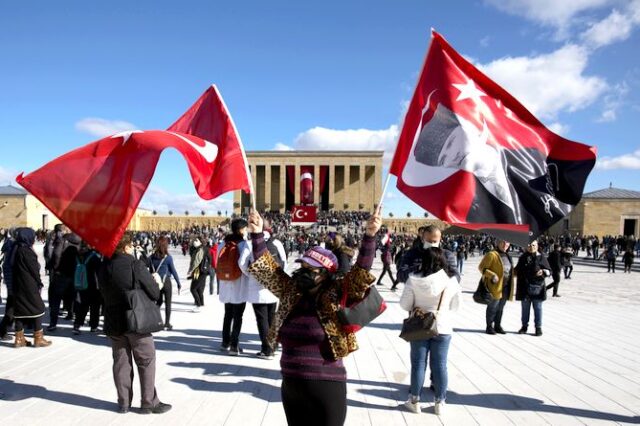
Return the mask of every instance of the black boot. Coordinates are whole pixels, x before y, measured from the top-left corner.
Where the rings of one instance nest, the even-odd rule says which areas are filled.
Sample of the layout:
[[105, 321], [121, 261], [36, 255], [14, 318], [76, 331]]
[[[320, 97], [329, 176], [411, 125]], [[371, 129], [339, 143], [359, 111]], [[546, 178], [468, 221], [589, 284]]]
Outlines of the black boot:
[[496, 324], [494, 328], [496, 333], [501, 334], [506, 334], [506, 331], [502, 328], [500, 324]]
[[527, 332], [527, 327], [523, 326], [518, 332], [518, 334], [526, 334]]
[[535, 334], [535, 336], [541, 336], [543, 335], [541, 327], [536, 327]]
[[486, 334], [493, 335], [497, 334], [496, 333], [496, 330], [491, 326], [487, 326], [486, 330]]

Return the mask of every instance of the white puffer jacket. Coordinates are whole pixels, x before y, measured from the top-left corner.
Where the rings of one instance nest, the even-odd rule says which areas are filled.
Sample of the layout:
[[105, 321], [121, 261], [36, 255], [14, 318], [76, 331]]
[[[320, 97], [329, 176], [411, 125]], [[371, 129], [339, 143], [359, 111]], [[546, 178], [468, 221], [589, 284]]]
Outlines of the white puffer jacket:
[[406, 283], [399, 302], [401, 307], [410, 312], [415, 308], [419, 308], [426, 312], [436, 312], [441, 293], [444, 291], [439, 313], [437, 315], [437, 326], [439, 334], [452, 334], [453, 330], [453, 312], [458, 310], [462, 302], [461, 294], [462, 289], [455, 277], [449, 278], [442, 269], [438, 272], [427, 276], [423, 276], [419, 274], [411, 274]]

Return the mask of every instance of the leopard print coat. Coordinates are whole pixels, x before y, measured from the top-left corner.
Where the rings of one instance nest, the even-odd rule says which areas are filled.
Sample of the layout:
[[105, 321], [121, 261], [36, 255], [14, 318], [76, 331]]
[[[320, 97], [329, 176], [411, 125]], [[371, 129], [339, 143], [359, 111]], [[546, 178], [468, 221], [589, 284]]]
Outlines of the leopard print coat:
[[[317, 303], [319, 320], [327, 336], [334, 360], [339, 359], [358, 349], [355, 334], [343, 331], [337, 315], [340, 303], [341, 290], [346, 281], [348, 292], [347, 303], [351, 304], [362, 300], [369, 285], [375, 281], [375, 277], [370, 273], [356, 264], [344, 277], [333, 283], [319, 294]], [[297, 288], [292, 278], [282, 270], [269, 253], [265, 252], [249, 268], [250, 273], [263, 285], [279, 298], [280, 304], [269, 332], [268, 338], [271, 347], [275, 348], [279, 330], [285, 320], [303, 295]]]

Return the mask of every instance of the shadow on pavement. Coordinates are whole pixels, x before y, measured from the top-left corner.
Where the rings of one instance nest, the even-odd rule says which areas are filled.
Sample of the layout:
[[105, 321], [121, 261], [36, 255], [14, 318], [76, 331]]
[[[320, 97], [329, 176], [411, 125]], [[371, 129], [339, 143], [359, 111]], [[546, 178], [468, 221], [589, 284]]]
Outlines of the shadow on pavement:
[[0, 400], [5, 401], [20, 401], [31, 398], [39, 398], [44, 400], [57, 402], [65, 404], [113, 412], [117, 411], [118, 407], [116, 403], [97, 399], [84, 395], [75, 394], [50, 390], [42, 386], [32, 385], [17, 383], [11, 380], [4, 379], [0, 379]]

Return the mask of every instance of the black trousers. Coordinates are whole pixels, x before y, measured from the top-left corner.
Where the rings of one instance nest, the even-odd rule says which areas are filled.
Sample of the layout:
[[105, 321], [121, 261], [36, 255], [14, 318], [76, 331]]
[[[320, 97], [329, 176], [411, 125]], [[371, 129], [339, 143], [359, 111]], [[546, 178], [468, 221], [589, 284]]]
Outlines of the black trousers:
[[[212, 267], [209, 272], [209, 294], [212, 295], [214, 294], [214, 284], [216, 276], [216, 273], [214, 268]], [[217, 294], [219, 294], [219, 286], [218, 284], [218, 289]]]
[[164, 283], [164, 284], [160, 292], [160, 296], [157, 302], [158, 307], [161, 307], [164, 301], [165, 307], [165, 323], [166, 325], [170, 324], [171, 311], [172, 307], [172, 285], [169, 277], [166, 277]]
[[8, 327], [14, 322], [14, 305], [15, 301], [13, 295], [8, 295], [6, 299], [5, 312], [1, 322], [0, 323], [0, 338], [6, 335]]
[[261, 339], [261, 352], [265, 354], [272, 354], [273, 350], [268, 342], [268, 333], [276, 311], [276, 303], [264, 304], [255, 304], [254, 302], [253, 307], [255, 316], [260, 339]]
[[560, 276], [560, 272], [559, 270], [557, 271], [552, 271], [552, 274], [553, 282], [547, 286], [547, 289], [553, 288], [553, 295], [557, 295], [558, 294], [559, 284], [561, 279]]
[[48, 292], [49, 312], [50, 317], [49, 322], [49, 326], [57, 326], [60, 310], [60, 304], [65, 295], [65, 290], [70, 282], [72, 286], [73, 284], [72, 280], [57, 273], [52, 274], [54, 275], [50, 275], [50, 280]]
[[242, 323], [243, 315], [247, 303], [234, 304], [230, 303], [225, 303], [225, 313], [223, 321], [222, 338], [222, 346], [238, 346]]
[[35, 318], [15, 318], [15, 332], [24, 331], [25, 324], [32, 324], [34, 332], [42, 330], [42, 316]]
[[345, 423], [347, 407], [346, 400], [346, 382], [301, 379], [284, 377], [282, 381], [281, 394], [286, 417], [289, 426], [340, 426]]
[[567, 265], [569, 266], [564, 266], [564, 276], [566, 279], [570, 277], [573, 270], [573, 265]]
[[192, 279], [190, 290], [193, 296], [195, 305], [199, 307], [200, 306], [204, 306], [204, 290], [206, 286], [206, 281], [207, 275], [201, 273], [197, 279]]
[[74, 328], [78, 328], [84, 325], [87, 313], [89, 313], [89, 324], [92, 329], [97, 329], [99, 324], [100, 311], [102, 300], [100, 293], [96, 288], [89, 288], [89, 289], [77, 292], [76, 300], [74, 304], [75, 315], [74, 324]]
[[378, 286], [381, 282], [382, 278], [384, 277], [385, 273], [388, 273], [390, 280], [391, 278], [392, 286], [396, 286], [396, 279], [393, 277], [390, 264], [383, 263], [383, 269], [381, 273], [377, 282]]
[[611, 260], [607, 260], [607, 272], [613, 271], [614, 273], [615, 271], [615, 263], [616, 263], [615, 259]]

